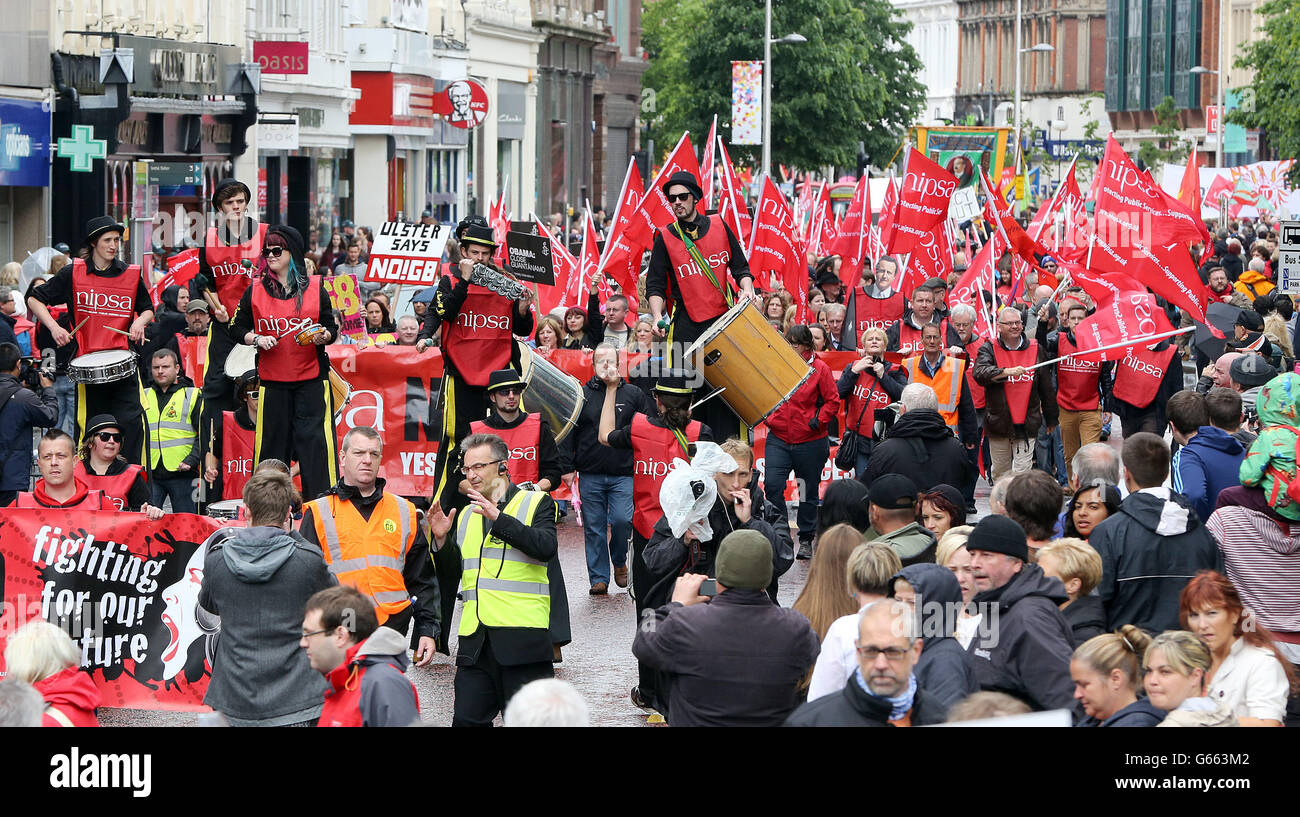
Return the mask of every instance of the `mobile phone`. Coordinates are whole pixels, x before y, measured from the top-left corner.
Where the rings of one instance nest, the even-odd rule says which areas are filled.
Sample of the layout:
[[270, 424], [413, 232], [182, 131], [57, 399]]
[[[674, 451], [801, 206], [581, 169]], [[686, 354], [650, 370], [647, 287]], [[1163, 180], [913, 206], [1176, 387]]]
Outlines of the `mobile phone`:
[[709, 578], [702, 583], [699, 590], [699, 594], [702, 596], [712, 597], [717, 595], [717, 586], [716, 579]]

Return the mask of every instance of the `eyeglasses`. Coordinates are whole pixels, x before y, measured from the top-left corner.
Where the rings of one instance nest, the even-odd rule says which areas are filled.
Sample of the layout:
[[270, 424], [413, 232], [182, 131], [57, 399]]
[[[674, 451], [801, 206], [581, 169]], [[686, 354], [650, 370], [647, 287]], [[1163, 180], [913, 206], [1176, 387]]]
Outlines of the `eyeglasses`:
[[868, 661], [874, 661], [879, 655], [884, 654], [889, 661], [894, 662], [902, 660], [909, 651], [907, 649], [895, 647], [883, 648], [879, 648], [872, 646], [859, 646], [855, 648], [859, 654]]
[[301, 633], [301, 638], [309, 638], [316, 635], [328, 633], [333, 631], [332, 627], [318, 630], [307, 632], [305, 631]]
[[692, 197], [692, 193], [686, 192], [687, 193], [671, 194], [667, 195], [667, 199], [671, 202], [683, 202]]
[[114, 442], [121, 443], [123, 440], [123, 434], [120, 432], [115, 433], [105, 432], [98, 432], [96, 436], [103, 443]]
[[487, 467], [496, 464], [506, 461], [499, 459], [482, 463], [462, 466], [459, 470], [462, 474], [468, 476], [471, 471], [478, 472]]
[[998, 325], [1005, 326], [1018, 326], [1022, 325], [1022, 321], [1017, 320], [1015, 321], [998, 321]]
[[284, 252], [285, 248], [279, 245], [263, 247], [261, 251], [261, 255], [263, 258], [278, 257]]

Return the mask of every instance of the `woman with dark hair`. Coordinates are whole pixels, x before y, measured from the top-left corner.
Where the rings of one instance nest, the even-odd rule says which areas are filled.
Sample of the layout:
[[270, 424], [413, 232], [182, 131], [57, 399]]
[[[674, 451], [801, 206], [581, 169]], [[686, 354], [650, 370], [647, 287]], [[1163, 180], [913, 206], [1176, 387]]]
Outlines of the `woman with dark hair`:
[[131, 464], [121, 455], [123, 435], [120, 427], [111, 415], [99, 415], [88, 420], [85, 437], [77, 451], [77, 459], [73, 470], [74, 476], [92, 489], [99, 489], [121, 511], [136, 511], [145, 513], [155, 521], [164, 515], [161, 509], [149, 505], [150, 491], [144, 466]]
[[947, 484], [939, 484], [932, 491], [919, 494], [918, 503], [921, 525], [931, 531], [937, 540], [951, 528], [966, 525], [965, 503], [960, 491]]
[[330, 489], [338, 479], [333, 397], [329, 379], [329, 363], [324, 346], [337, 338], [337, 326], [322, 276], [307, 276], [303, 256], [303, 239], [293, 227], [280, 225], [269, 228], [261, 252], [268, 270], [245, 291], [231, 326], [231, 334], [238, 342], [257, 346], [257, 371], [260, 381], [254, 464], [270, 459], [299, 462], [304, 499], [314, 499]]
[[1246, 612], [1236, 589], [1226, 577], [1215, 571], [1204, 570], [1197, 573], [1180, 593], [1180, 621], [1185, 629], [1196, 635], [1209, 649], [1212, 661], [1206, 676], [1206, 694], [1236, 716], [1241, 726], [1282, 726], [1285, 720], [1287, 698], [1298, 689], [1297, 679], [1291, 664], [1278, 650], [1270, 633]]
[[547, 315], [540, 318], [534, 338], [534, 347], [538, 353], [548, 358], [550, 353], [559, 348], [564, 332], [564, 327], [560, 320], [552, 315]]
[[1080, 488], [1070, 500], [1065, 516], [1063, 537], [1068, 538], [1075, 538], [1087, 540], [1098, 524], [1119, 510], [1121, 499], [1117, 487], [1109, 484], [1102, 483], [1092, 487]]
[[384, 301], [378, 298], [373, 297], [365, 303], [365, 321], [367, 334], [378, 344], [392, 343], [396, 341], [396, 328], [391, 319], [388, 307]]
[[812, 542], [816, 526], [818, 492], [822, 471], [829, 453], [829, 427], [838, 412], [840, 401], [830, 369], [814, 352], [812, 334], [807, 326], [795, 325], [787, 333], [786, 340], [815, 371], [767, 420], [768, 431], [764, 477], [764, 489], [768, 502], [783, 509], [785, 485], [792, 471], [801, 486], [797, 515], [800, 544], [797, 558], [808, 559], [812, 554]]
[[779, 292], [774, 292], [765, 296], [763, 309], [764, 317], [770, 321], [774, 320], [779, 321], [783, 320], [784, 315], [787, 305]]
[[812, 334], [814, 352], [820, 352], [827, 351], [829, 346], [827, 329], [819, 323], [814, 323], [809, 325], [809, 329]]
[[870, 526], [869, 511], [867, 503], [868, 492], [867, 487], [857, 480], [849, 478], [843, 478], [832, 481], [828, 484], [817, 512], [817, 522], [816, 539], [819, 540], [824, 532], [839, 524], [848, 524], [863, 534]]
[[[153, 353], [166, 345], [175, 335], [184, 333], [187, 328], [185, 310], [191, 297], [188, 289], [175, 284], [166, 287], [161, 294], [159, 307], [155, 313], [154, 319], [145, 330], [146, 341], [141, 351], [141, 361], [152, 360]], [[140, 366], [142, 379], [146, 387], [152, 382], [150, 366]]]
[[594, 348], [596, 344], [587, 329], [587, 311], [581, 307], [575, 306], [570, 308], [565, 312], [564, 323], [565, 334], [559, 346], [564, 349], [573, 349]]
[[335, 264], [346, 256], [346, 241], [341, 232], [333, 231], [328, 244], [321, 254], [318, 264], [318, 268], [324, 270], [332, 270]]

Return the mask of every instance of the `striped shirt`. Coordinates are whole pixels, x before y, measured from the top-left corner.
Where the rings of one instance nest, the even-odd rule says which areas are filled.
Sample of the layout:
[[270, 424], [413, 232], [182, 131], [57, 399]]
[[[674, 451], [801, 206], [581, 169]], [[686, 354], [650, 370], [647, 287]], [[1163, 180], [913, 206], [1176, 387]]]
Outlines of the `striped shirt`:
[[1261, 624], [1275, 632], [1300, 634], [1300, 522], [1289, 522], [1284, 532], [1282, 524], [1263, 514], [1240, 506], [1224, 506], [1214, 512], [1207, 523], [1207, 528], [1217, 541], [1222, 552], [1227, 576], [1238, 590], [1245, 606], [1254, 612]]

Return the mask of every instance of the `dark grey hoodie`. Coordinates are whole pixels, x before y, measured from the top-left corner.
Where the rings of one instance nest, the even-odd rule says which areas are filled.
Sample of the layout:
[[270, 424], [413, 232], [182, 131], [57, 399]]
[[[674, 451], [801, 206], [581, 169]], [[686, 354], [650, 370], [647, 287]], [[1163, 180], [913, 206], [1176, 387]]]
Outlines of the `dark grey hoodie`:
[[954, 704], [980, 689], [972, 658], [953, 637], [962, 604], [961, 586], [950, 569], [933, 564], [921, 563], [905, 567], [891, 578], [891, 590], [900, 577], [910, 584], [916, 595], [919, 628], [923, 644], [921, 656], [914, 670], [919, 687], [940, 710], [939, 721], [946, 719], [946, 712]]
[[204, 575], [199, 597], [199, 607], [221, 618], [211, 680], [203, 702], [234, 719], [277, 725], [308, 720], [318, 715], [326, 685], [321, 675], [312, 669], [299, 643], [305, 603], [313, 593], [337, 584], [325, 563], [321, 551], [294, 532], [261, 526], [233, 530], [227, 538], [209, 544], [204, 563]]

